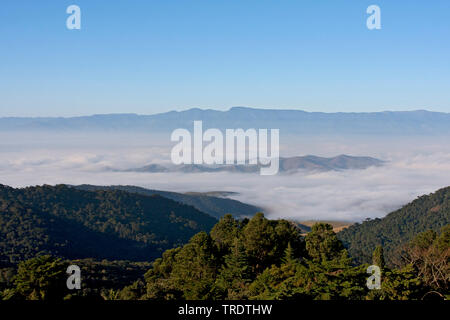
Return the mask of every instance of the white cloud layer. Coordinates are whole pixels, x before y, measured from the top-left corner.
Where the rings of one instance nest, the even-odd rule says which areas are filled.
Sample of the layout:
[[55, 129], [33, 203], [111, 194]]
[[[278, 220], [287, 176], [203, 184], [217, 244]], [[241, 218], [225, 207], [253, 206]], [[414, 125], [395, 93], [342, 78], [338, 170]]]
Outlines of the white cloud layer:
[[236, 199], [263, 207], [267, 215], [272, 218], [311, 219], [328, 219], [358, 221], [370, 217], [380, 217], [422, 195], [450, 185], [450, 147], [444, 138], [373, 138], [367, 137], [353, 138], [319, 137], [285, 140], [280, 153], [285, 156], [312, 154], [323, 156], [332, 156], [343, 153], [378, 157], [389, 162], [384, 167], [336, 172], [310, 173], [302, 172], [292, 175], [260, 176], [256, 174], [208, 173], [189, 174], [175, 173], [155, 173], [115, 172], [104, 170], [109, 167], [122, 169], [141, 166], [150, 163], [166, 162], [170, 160], [170, 142], [159, 137], [111, 135], [93, 137], [88, 135], [51, 137], [47, 136], [6, 136], [0, 136], [0, 183], [17, 187], [41, 184], [95, 184], [99, 185], [122, 184], [136, 185], [156, 189], [184, 192], [189, 191], [209, 191], [218, 190], [239, 192]]

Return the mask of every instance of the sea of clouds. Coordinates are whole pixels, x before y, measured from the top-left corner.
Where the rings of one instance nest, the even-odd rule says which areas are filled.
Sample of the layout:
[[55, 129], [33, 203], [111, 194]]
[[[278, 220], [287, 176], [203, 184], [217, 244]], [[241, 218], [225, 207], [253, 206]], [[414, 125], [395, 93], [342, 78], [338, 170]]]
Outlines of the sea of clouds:
[[122, 169], [135, 168], [151, 163], [170, 163], [171, 142], [168, 137], [149, 135], [103, 134], [82, 133], [66, 135], [0, 133], [0, 183], [16, 187], [47, 184], [135, 185], [155, 189], [180, 192], [233, 191], [239, 193], [232, 198], [262, 207], [269, 218], [287, 218], [299, 220], [312, 219], [324, 219], [354, 221], [383, 216], [420, 196], [450, 185], [450, 146], [446, 137], [288, 137], [281, 141], [281, 156], [288, 156], [312, 154], [320, 156], [333, 156], [344, 154], [376, 157], [387, 161], [386, 166], [357, 170], [318, 172], [301, 172], [271, 176], [222, 172], [214, 173], [157, 173], [119, 172], [110, 169]]

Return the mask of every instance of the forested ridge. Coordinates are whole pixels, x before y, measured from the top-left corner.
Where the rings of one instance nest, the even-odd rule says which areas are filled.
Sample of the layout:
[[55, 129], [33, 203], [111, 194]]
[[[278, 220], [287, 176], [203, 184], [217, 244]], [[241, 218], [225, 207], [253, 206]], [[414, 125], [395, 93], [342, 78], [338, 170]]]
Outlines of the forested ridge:
[[371, 252], [379, 245], [383, 246], [387, 263], [392, 266], [399, 264], [399, 257], [401, 256], [404, 245], [418, 234], [425, 231], [430, 230], [438, 231], [444, 226], [450, 224], [450, 187], [446, 187], [435, 192], [429, 195], [424, 195], [419, 197], [410, 203], [380, 219], [367, 220], [361, 223], [357, 223], [349, 227], [338, 233], [338, 237], [348, 249], [351, 256], [359, 263], [368, 263], [371, 259]]
[[157, 194], [161, 196], [184, 204], [193, 206], [200, 211], [208, 214], [218, 219], [222, 217], [226, 214], [231, 214], [236, 217], [243, 216], [252, 216], [256, 213], [262, 211], [260, 208], [232, 199], [197, 193], [195, 194], [191, 193], [189, 194], [147, 189], [141, 187], [125, 185], [104, 186], [86, 185], [73, 186], [82, 190], [92, 191], [103, 190], [118, 190], [150, 196]]
[[218, 220], [194, 208], [157, 195], [147, 196], [116, 190], [85, 191], [76, 189], [64, 185], [17, 188], [0, 186], [0, 261], [4, 263], [13, 263], [33, 257], [38, 254], [50, 254], [67, 259], [85, 258], [148, 261], [159, 257], [164, 250], [186, 243], [192, 235], [200, 231], [208, 231]]

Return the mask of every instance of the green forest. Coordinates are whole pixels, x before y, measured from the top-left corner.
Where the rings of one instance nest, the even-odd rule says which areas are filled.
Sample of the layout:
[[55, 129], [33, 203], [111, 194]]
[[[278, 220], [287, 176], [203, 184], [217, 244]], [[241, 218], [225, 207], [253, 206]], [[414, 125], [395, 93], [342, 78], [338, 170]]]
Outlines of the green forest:
[[[63, 185], [17, 189], [0, 186], [0, 299], [16, 301], [25, 300], [258, 300], [407, 300], [439, 298], [450, 298], [450, 261], [449, 187], [422, 197], [381, 219], [364, 221], [336, 234], [330, 224], [317, 222], [306, 235], [295, 223], [287, 220], [269, 220], [260, 212], [250, 218], [238, 219], [229, 214], [218, 220], [190, 206], [156, 195], [149, 196], [117, 190], [82, 190]], [[69, 265], [78, 265], [81, 270], [81, 289], [68, 290], [66, 283], [68, 276], [66, 270]], [[381, 288], [369, 289], [367, 284], [369, 264], [379, 266], [381, 273]]]
[[37, 255], [48, 254], [69, 259], [87, 258], [115, 260], [151, 261], [160, 256], [164, 250], [184, 244], [197, 232], [210, 230], [218, 220], [194, 208], [157, 195], [147, 196], [118, 190], [102, 191], [85, 191], [62, 185], [17, 189], [0, 185], [0, 264], [16, 263], [24, 259], [31, 258]]
[[371, 259], [371, 252], [379, 245], [383, 246], [387, 263], [392, 266], [401, 264], [401, 258], [404, 254], [405, 245], [415, 237], [419, 233], [429, 230], [433, 230], [437, 232], [443, 227], [450, 224], [450, 186], [439, 190], [429, 195], [424, 195], [419, 197], [410, 203], [380, 219], [367, 220], [362, 223], [357, 223], [338, 233], [338, 237], [348, 249], [351, 256], [359, 263], [368, 263]]
[[[239, 201], [223, 197], [217, 196], [215, 192], [205, 194], [201, 193], [180, 193], [157, 190], [153, 190], [134, 186], [122, 186], [118, 185], [114, 186], [79, 185], [74, 187], [79, 189], [88, 191], [109, 190], [119, 190], [148, 196], [159, 195], [165, 198], [173, 200], [177, 202], [195, 207], [198, 210], [218, 219], [222, 217], [226, 214], [231, 214], [234, 216], [251, 216], [257, 212], [263, 211], [262, 209]], [[216, 193], [220, 194], [221, 192]]]

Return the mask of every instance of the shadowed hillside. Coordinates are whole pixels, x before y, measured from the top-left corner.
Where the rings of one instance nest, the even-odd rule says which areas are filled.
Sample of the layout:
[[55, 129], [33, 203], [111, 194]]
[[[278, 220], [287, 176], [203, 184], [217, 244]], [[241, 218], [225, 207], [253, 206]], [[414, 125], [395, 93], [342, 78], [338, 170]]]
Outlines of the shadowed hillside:
[[409, 241], [416, 235], [427, 230], [439, 231], [442, 227], [450, 223], [450, 186], [439, 190], [429, 195], [422, 196], [398, 210], [391, 213], [381, 219], [368, 220], [360, 224], [357, 223], [338, 233], [338, 237], [348, 249], [350, 254], [356, 261], [361, 263], [370, 262], [372, 258], [372, 253], [377, 245], [382, 245], [385, 253], [386, 259], [389, 264], [394, 264], [399, 250], [402, 245]]
[[0, 185], [0, 261], [6, 263], [19, 261], [40, 254], [46, 253], [66, 258], [127, 259], [137, 261], [150, 261], [159, 256], [163, 250], [183, 244], [193, 235], [200, 231], [208, 231], [218, 220], [194, 208], [157, 195], [147, 196], [118, 190], [100, 191], [85, 191], [62, 185], [56, 186], [44, 186], [16, 189]]
[[104, 186], [81, 185], [76, 187], [76, 188], [89, 191], [106, 190], [120, 190], [124, 191], [148, 196], [157, 195], [191, 206], [218, 219], [222, 217], [226, 214], [231, 214], [236, 217], [245, 216], [253, 216], [255, 213], [263, 211], [262, 209], [239, 201], [222, 197], [216, 195], [224, 195], [224, 193], [214, 193], [210, 194], [196, 193], [180, 193], [158, 190], [154, 190], [133, 186]]

